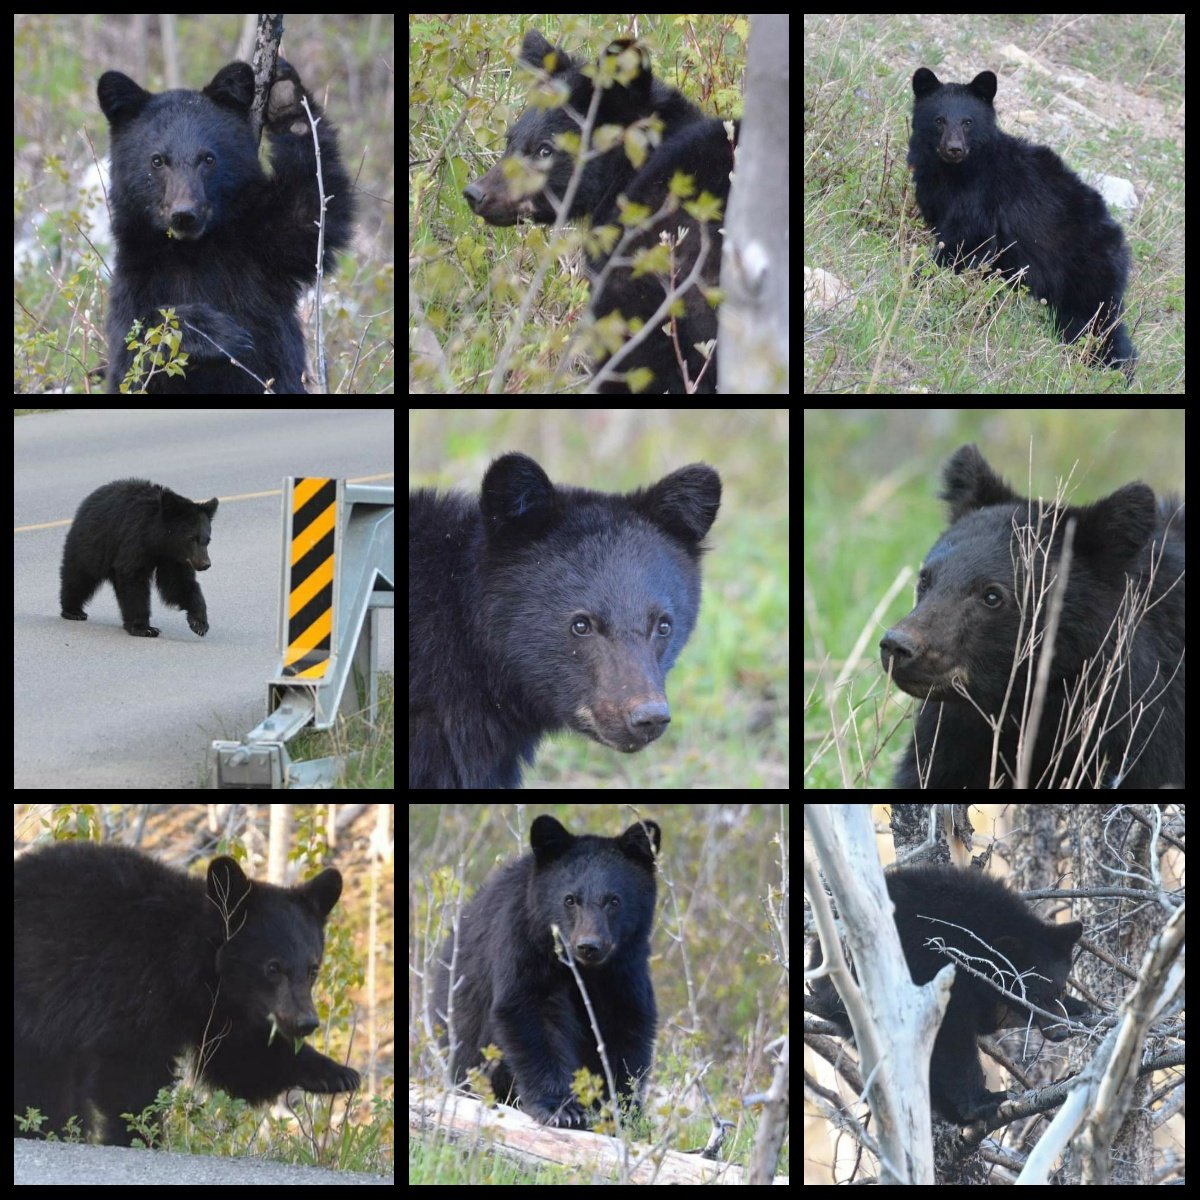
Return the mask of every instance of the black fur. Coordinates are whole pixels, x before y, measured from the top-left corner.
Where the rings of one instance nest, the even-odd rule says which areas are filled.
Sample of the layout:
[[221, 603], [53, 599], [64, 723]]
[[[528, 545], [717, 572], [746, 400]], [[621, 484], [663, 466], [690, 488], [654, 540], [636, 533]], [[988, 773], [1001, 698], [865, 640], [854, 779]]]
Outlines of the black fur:
[[[916, 607], [880, 641], [882, 663], [902, 690], [925, 701], [917, 716], [915, 737], [896, 775], [896, 788], [916, 788], [925, 770], [930, 789], [989, 788], [993, 731], [974, 706], [1001, 722], [996, 780], [1008, 788], [1016, 777], [1020, 726], [1035, 736], [1029, 785], [1035, 788], [1153, 788], [1185, 782], [1185, 535], [1183, 502], [1157, 498], [1147, 485], [1133, 482], [1091, 505], [1065, 507], [1056, 515], [1047, 503], [1036, 550], [1030, 543], [1039, 527], [1038, 501], [1024, 500], [993, 472], [975, 446], [963, 446], [946, 464], [944, 492], [952, 523], [926, 557], [918, 581]], [[1074, 541], [1042, 718], [1034, 731], [1024, 704], [1031, 691], [1028, 653], [1036, 611], [1037, 661], [1054, 588], [1045, 586], [1061, 577], [1067, 521], [1075, 522]]]
[[[626, 38], [610, 43], [598, 66], [618, 81], [603, 91], [592, 133], [604, 126], [638, 126], [648, 139], [652, 117], [661, 123], [661, 142], [649, 144], [645, 160], [636, 166], [621, 140], [586, 163], [566, 218], [589, 218], [593, 226], [618, 225], [621, 195], [656, 212], [668, 201], [669, 186], [677, 171], [693, 177], [692, 200], [706, 192], [724, 204], [729, 194], [734, 149], [723, 122], [708, 119], [682, 95], [652, 75], [648, 50]], [[685, 279], [708, 241], [698, 283], [682, 294], [685, 311], [675, 333], [686, 362], [686, 376], [679, 370], [673, 338], [656, 330], [621, 359], [617, 378], [599, 386], [602, 392], [629, 393], [623, 373], [639, 368], [650, 371], [648, 393], [716, 392], [716, 361], [709, 366], [693, 344], [717, 338], [717, 316], [699, 288], [717, 285], [721, 251], [720, 220], [699, 222], [670, 200], [670, 214], [641, 224], [636, 234], [613, 253], [596, 253], [588, 265], [596, 282], [591, 314], [598, 320], [609, 318], [597, 333], [599, 370], [620, 344], [631, 320], [648, 321], [664, 301], [668, 285], [661, 271], [635, 277], [631, 257], [658, 244], [661, 234], [675, 235], [680, 226], [690, 231], [675, 250], [676, 280]], [[555, 144], [558, 134], [577, 134], [591, 102], [595, 87], [576, 60], [532, 29], [524, 37], [520, 60], [565, 88], [567, 103], [555, 108], [528, 107], [509, 130], [505, 155], [490, 171], [463, 190], [472, 210], [492, 225], [511, 225], [522, 219], [554, 224], [576, 166], [575, 156]], [[508, 178], [514, 157], [527, 165], [531, 181], [529, 188]]]
[[189, 877], [131, 849], [65, 842], [19, 857], [14, 866], [14, 1113], [36, 1106], [48, 1119], [41, 1131], [60, 1131], [70, 1115], [79, 1117], [86, 1132], [110, 1144], [131, 1144], [121, 1112], [140, 1113], [172, 1079], [177, 1056], [194, 1054], [204, 1082], [252, 1103], [267, 1102], [292, 1087], [321, 1094], [357, 1089], [358, 1073], [295, 1041], [319, 1027], [310, 992], [323, 953], [323, 923], [342, 892], [341, 874], [331, 868], [293, 889], [249, 881], [236, 861], [225, 856], [210, 862], [206, 880]]
[[[1087, 1004], [1062, 994], [1074, 947], [1083, 932], [1080, 922], [1054, 924], [1040, 920], [1022, 900], [997, 881], [978, 871], [941, 866], [903, 868], [886, 875], [888, 892], [895, 905], [895, 922], [914, 983], [928, 983], [952, 958], [926, 943], [938, 938], [967, 956], [968, 965], [987, 971], [986, 959], [998, 962], [998, 975], [1016, 995], [1047, 1011], [1077, 1016], [1087, 1011]], [[1002, 991], [957, 965], [951, 998], [935, 1043], [930, 1066], [930, 1089], [933, 1108], [949, 1120], [965, 1122], [993, 1115], [1007, 1093], [987, 1091], [977, 1048], [977, 1037], [1005, 1028], [1023, 1028], [1032, 1021], [1050, 1040], [1061, 1040], [1068, 1031], [1020, 1006], [1008, 1003]], [[824, 977], [813, 986], [822, 1009], [849, 1032], [850, 1026], [830, 981]], [[1024, 992], [1013, 980], [1013, 968], [1022, 974]], [[822, 961], [819, 944], [811, 961]], [[1002, 955], [997, 960], [983, 944]]]
[[150, 580], [153, 575], [160, 595], [168, 605], [186, 610], [189, 627], [201, 637], [209, 631], [206, 603], [194, 572], [210, 568], [211, 521], [220, 502], [215, 498], [198, 504], [164, 487], [142, 480], [133, 479], [106, 484], [89, 495], [81, 504], [67, 534], [61, 568], [60, 614], [67, 620], [87, 621], [84, 607], [105, 579], [113, 583], [125, 628], [132, 636], [158, 637], [160, 630], [150, 625]]
[[[569, 1128], [583, 1127], [589, 1116], [570, 1091], [573, 1074], [582, 1067], [605, 1077], [586, 1010], [571, 972], [555, 955], [550, 925], [557, 922], [586, 985], [621, 1099], [636, 1100], [652, 1059], [657, 1017], [649, 966], [649, 935], [656, 905], [655, 858], [662, 833], [651, 820], [631, 826], [617, 838], [570, 834], [557, 820], [543, 814], [533, 822], [530, 837], [532, 852], [492, 876], [462, 914], [454, 979], [452, 1073], [457, 1082], [482, 1061], [481, 1048], [495, 1043], [505, 1056], [491, 1075], [497, 1099], [518, 1098], [523, 1109], [542, 1123]], [[453, 938], [443, 945], [434, 999], [434, 1020], [444, 1031], [448, 1025]]]
[[[315, 282], [320, 205], [312, 131], [300, 102], [307, 95], [315, 118], [323, 114], [288, 63], [280, 59], [269, 95], [267, 117], [273, 175], [264, 174], [248, 118], [254, 95], [253, 70], [245, 63], [233, 63], [223, 68], [202, 92], [178, 90], [153, 95], [120, 72], [105, 72], [98, 84], [98, 99], [111, 128], [112, 182], [110, 196], [117, 257], [110, 297], [108, 391], [117, 394], [134, 360], [124, 341], [136, 319], [151, 327], [163, 323], [159, 308], [175, 308], [188, 361], [184, 377], [142, 372], [136, 385], [153, 394], [260, 394], [271, 379], [275, 394], [304, 393], [305, 343], [296, 310], [301, 288]], [[324, 269], [332, 272], [336, 253], [349, 242], [352, 217], [351, 181], [340, 161], [337, 134], [327, 119], [317, 126], [325, 191], [330, 200], [325, 216]]]
[[626, 496], [553, 485], [539, 464], [522, 454], [507, 454], [487, 468], [479, 498], [421, 490], [410, 494], [410, 788], [518, 788], [522, 762], [530, 762], [541, 735], [567, 726], [623, 753], [637, 752], [662, 734], [671, 720], [664, 679], [694, 628], [699, 606], [701, 542], [718, 513], [720, 478], [709, 466], [694, 463]]
[[1060, 335], [1069, 343], [1091, 328], [1101, 335], [1101, 354], [1106, 364], [1131, 370], [1136, 353], [1121, 318], [1130, 257], [1120, 226], [1112, 219], [1101, 196], [1065, 166], [1053, 151], [1005, 134], [997, 127], [993, 103], [998, 81], [991, 71], [980, 72], [970, 84], [943, 84], [925, 67], [913, 75], [914, 108], [908, 160], [913, 169], [918, 205], [942, 247], [935, 253], [940, 264], [958, 268], [989, 263], [1011, 279], [1023, 271], [1022, 282], [1051, 305]]

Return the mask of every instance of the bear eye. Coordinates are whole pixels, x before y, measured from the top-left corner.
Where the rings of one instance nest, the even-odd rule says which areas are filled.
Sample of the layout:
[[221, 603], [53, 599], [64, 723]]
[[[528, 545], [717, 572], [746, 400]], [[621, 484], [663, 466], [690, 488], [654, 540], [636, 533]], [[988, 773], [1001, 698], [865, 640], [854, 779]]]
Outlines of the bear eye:
[[1003, 598], [1001, 591], [995, 587], [989, 587], [983, 593], [982, 597], [984, 602], [988, 607], [993, 608], [999, 607], [1002, 602]]
[[586, 636], [592, 632], [592, 626], [590, 620], [585, 617], [579, 617], [574, 619], [571, 625], [571, 631], [576, 636]]
[[554, 152], [554, 146], [550, 143], [544, 142], [539, 145], [537, 152], [539, 158], [553, 157]]
[[165, 161], [163, 156], [156, 154], [151, 157], [151, 165], [155, 168], [161, 168], [164, 164]]
[[665, 637], [669, 637], [673, 631], [673, 625], [669, 619], [663, 618], [659, 623], [657, 629], [658, 636]]

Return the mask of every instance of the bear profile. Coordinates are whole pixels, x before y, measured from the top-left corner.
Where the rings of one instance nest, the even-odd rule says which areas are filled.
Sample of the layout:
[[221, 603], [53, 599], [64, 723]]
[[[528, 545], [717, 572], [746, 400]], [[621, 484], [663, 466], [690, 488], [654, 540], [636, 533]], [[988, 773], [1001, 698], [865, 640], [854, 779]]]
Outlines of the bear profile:
[[448, 937], [439, 955], [432, 1016], [450, 1053], [451, 1076], [460, 1083], [469, 1069], [483, 1064], [482, 1048], [494, 1043], [504, 1055], [490, 1076], [497, 1100], [518, 1100], [522, 1109], [543, 1124], [581, 1129], [591, 1117], [571, 1093], [572, 1076], [583, 1067], [606, 1080], [589, 1017], [572, 972], [558, 957], [550, 925], [556, 924], [582, 976], [622, 1102], [636, 1102], [652, 1059], [658, 1014], [649, 968], [649, 936], [656, 903], [655, 860], [662, 834], [657, 823], [642, 820], [615, 838], [570, 834], [558, 820], [541, 814], [530, 828], [531, 853], [493, 874], [463, 911], [457, 935]]
[[[958, 963], [950, 999], [934, 1044], [930, 1067], [930, 1092], [933, 1109], [948, 1120], [964, 1123], [993, 1116], [1008, 1093], [987, 1091], [976, 1039], [1004, 1028], [1024, 1028], [1032, 1022], [1053, 1042], [1069, 1036], [1068, 1027], [1011, 1001], [1010, 992], [1051, 1013], [1078, 1016], [1089, 1010], [1085, 1003], [1063, 994], [1074, 948], [1084, 929], [1079, 921], [1057, 924], [1040, 920], [1024, 902], [1001, 883], [974, 870], [934, 865], [902, 868], [885, 874], [887, 889], [895, 907], [896, 926], [914, 984], [926, 984], [949, 962]], [[830, 980], [826, 976], [815, 983], [814, 992], [826, 1013], [848, 1033], [849, 1024]], [[963, 962], [992, 977], [986, 981], [964, 969]], [[811, 965], [823, 961], [818, 944]], [[946, 953], [943, 947], [958, 951], [960, 958]]]
[[160, 630], [150, 625], [150, 580], [153, 575], [159, 594], [168, 605], [185, 610], [190, 629], [201, 637], [209, 631], [207, 606], [194, 572], [210, 569], [211, 522], [220, 502], [215, 498], [198, 504], [162, 486], [134, 478], [107, 484], [94, 491], [81, 503], [66, 537], [61, 568], [60, 614], [67, 620], [87, 621], [84, 607], [104, 580], [113, 583], [125, 628], [131, 636], [158, 637]]
[[[174, 308], [181, 332], [180, 350], [188, 356], [182, 376], [142, 361], [132, 388], [154, 394], [262, 394], [268, 382], [275, 394], [304, 394], [305, 343], [296, 310], [302, 288], [315, 282], [321, 201], [312, 131], [300, 100], [307, 96], [314, 119], [323, 113], [287, 62], [280, 58], [269, 93], [266, 120], [273, 174], [263, 173], [249, 116], [255, 92], [252, 67], [240, 62], [224, 66], [203, 91], [175, 90], [153, 95], [124, 74], [109, 70], [98, 81], [98, 98], [111, 130], [112, 183], [109, 196], [117, 255], [109, 303], [108, 392], [120, 393], [135, 358], [125, 342], [136, 320], [146, 329], [163, 324], [162, 308]], [[337, 133], [324, 118], [316, 127], [325, 193], [324, 271], [333, 271], [336, 253], [349, 242], [353, 213], [350, 180], [340, 158]]]
[[[880, 640], [881, 663], [900, 689], [921, 700], [914, 736], [894, 778], [896, 789], [984, 789], [1014, 786], [1022, 748], [1029, 756], [1028, 787], [1042, 789], [1156, 788], [1185, 782], [1185, 533], [1183, 501], [1157, 497], [1144, 483], [1130, 483], [1097, 502], [1077, 507], [1024, 499], [991, 469], [975, 445], [962, 446], [946, 464], [944, 478], [951, 525], [929, 552], [918, 576], [916, 607]], [[1040, 722], [1029, 704], [1052, 607], [1060, 591], [1062, 603]], [[992, 773], [994, 724], [999, 725], [998, 756]], [[1069, 530], [1073, 531], [1070, 563], [1063, 558]]]
[[176, 1058], [188, 1055], [204, 1084], [256, 1104], [272, 1100], [291, 1087], [315, 1093], [351, 1092], [359, 1086], [359, 1075], [300, 1041], [319, 1027], [310, 991], [323, 955], [323, 924], [342, 892], [341, 874], [328, 868], [306, 883], [289, 889], [248, 880], [235, 859], [220, 856], [209, 864], [206, 879], [194, 879], [126, 847], [62, 843], [22, 855], [14, 864], [14, 1113], [22, 1118], [31, 1106], [47, 1117], [41, 1131], [58, 1133], [73, 1115], [92, 1138], [114, 1145], [132, 1144], [121, 1113], [140, 1113], [172, 1079]]
[[695, 625], [699, 608], [702, 541], [716, 517], [722, 489], [717, 471], [700, 463], [681, 468], [649, 487], [623, 496], [554, 485], [534, 459], [508, 453], [487, 468], [479, 497], [419, 490], [410, 494], [410, 789], [517, 788], [542, 734], [568, 727], [625, 754], [639, 751], [663, 734], [671, 719], [664, 680]]
[[[595, 86], [579, 61], [532, 29], [523, 38], [520, 61], [559, 88], [559, 106], [528, 106], [508, 132], [504, 157], [462, 193], [474, 212], [492, 225], [510, 225], [524, 219], [553, 225], [560, 217], [587, 218], [593, 227], [612, 226], [628, 231], [619, 246], [592, 254], [588, 270], [595, 282], [590, 311], [601, 327], [598, 371], [601, 393], [716, 393], [717, 355], [701, 351], [717, 338], [717, 311], [704, 294], [719, 282], [723, 210], [729, 195], [737, 128], [706, 117], [680, 93], [653, 76], [648, 49], [626, 38], [609, 44], [593, 70], [614, 82], [602, 91], [592, 132], [624, 126], [631, 134], [587, 147], [588, 159], [577, 171], [577, 158], [556, 139], [578, 136], [582, 127], [572, 114], [588, 114]], [[692, 216], [671, 194], [677, 175], [690, 177], [690, 186], [676, 189], [690, 203], [707, 194], [709, 207], [702, 219]], [[640, 256], [665, 240], [672, 244], [670, 270], [665, 257], [655, 270], [641, 270]], [[636, 336], [666, 302], [671, 280], [686, 281], [695, 268], [697, 274], [644, 336]], [[651, 219], [621, 223], [627, 202], [645, 207]], [[569, 209], [563, 211], [572, 177], [579, 176]], [[661, 129], [661, 140], [644, 132], [651, 126]]]

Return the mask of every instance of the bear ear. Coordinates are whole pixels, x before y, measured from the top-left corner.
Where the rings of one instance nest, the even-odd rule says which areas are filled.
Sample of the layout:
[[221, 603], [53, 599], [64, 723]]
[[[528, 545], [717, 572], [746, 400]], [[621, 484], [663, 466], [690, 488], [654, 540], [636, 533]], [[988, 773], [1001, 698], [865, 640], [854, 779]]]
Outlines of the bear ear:
[[554, 46], [537, 30], [528, 30], [523, 39], [518, 61], [536, 70], [544, 70], [550, 74], [559, 74], [572, 68], [574, 64], [570, 57], [560, 48]]
[[219, 105], [237, 112], [242, 115], [248, 115], [254, 96], [254, 76], [251, 67], [246, 63], [236, 62], [223, 67], [204, 90], [204, 94]]
[[98, 82], [97, 91], [100, 107], [111, 125], [115, 126], [131, 120], [138, 115], [152, 98], [152, 94], [143, 89], [127, 76], [119, 72], [111, 71], [105, 73]]
[[1020, 497], [993, 471], [975, 445], [971, 444], [962, 447], [951, 456], [944, 469], [944, 487], [941, 498], [949, 503], [952, 523], [968, 513], [984, 507], [1018, 501]]

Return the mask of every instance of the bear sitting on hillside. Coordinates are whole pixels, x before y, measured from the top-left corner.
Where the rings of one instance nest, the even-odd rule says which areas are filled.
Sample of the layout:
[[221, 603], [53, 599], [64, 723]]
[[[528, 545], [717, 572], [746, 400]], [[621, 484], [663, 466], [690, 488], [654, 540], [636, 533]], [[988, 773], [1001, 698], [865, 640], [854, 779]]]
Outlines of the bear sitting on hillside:
[[252, 1103], [265, 1103], [292, 1087], [316, 1093], [348, 1092], [359, 1087], [359, 1074], [300, 1042], [319, 1027], [310, 991], [323, 955], [323, 924], [342, 892], [340, 872], [328, 868], [300, 887], [287, 888], [249, 881], [234, 859], [220, 856], [209, 864], [206, 880], [189, 877], [126, 847], [60, 843], [20, 856], [14, 864], [14, 1113], [21, 1117], [33, 1106], [47, 1118], [42, 1131], [59, 1133], [71, 1115], [79, 1118], [86, 1133], [109, 1144], [131, 1145], [122, 1112], [140, 1114], [172, 1080], [176, 1058], [189, 1055], [204, 1083]]
[[186, 611], [189, 628], [201, 637], [209, 631], [206, 603], [194, 573], [210, 568], [211, 523], [220, 502], [215, 498], [199, 504], [149, 481], [132, 479], [108, 484], [94, 491], [81, 503], [66, 538], [61, 569], [60, 615], [67, 620], [86, 621], [85, 605], [105, 579], [113, 584], [125, 629], [131, 636], [158, 637], [160, 630], [150, 625], [150, 580], [153, 575], [160, 595], [167, 604]]
[[705, 464], [692, 464], [627, 497], [553, 485], [538, 463], [522, 454], [507, 454], [488, 467], [478, 498], [416, 490], [410, 497], [410, 775], [410, 789], [518, 788], [522, 761], [529, 762], [542, 735], [567, 726], [625, 754], [638, 751], [663, 734], [671, 719], [664, 680], [694, 627], [699, 607], [701, 542], [717, 515], [721, 492], [719, 475]]
[[[105, 72], [98, 84], [98, 101], [111, 126], [112, 180], [110, 198], [117, 257], [109, 303], [108, 392], [119, 393], [135, 358], [125, 341], [135, 320], [148, 328], [162, 325], [161, 308], [174, 307], [182, 335], [179, 349], [188, 356], [184, 375], [170, 374], [144, 360], [132, 389], [157, 394], [262, 394], [269, 381], [275, 394], [304, 394], [305, 345], [296, 309], [302, 288], [315, 282], [321, 204], [312, 131], [300, 99], [307, 96], [314, 118], [323, 114], [286, 60], [278, 60], [265, 114], [272, 148], [272, 176], [263, 173], [249, 119], [255, 90], [252, 67], [240, 62], [223, 67], [203, 91], [176, 90], [153, 95], [120, 72]], [[326, 119], [316, 126], [326, 197], [324, 269], [332, 272], [336, 253], [349, 242], [352, 215], [351, 182], [339, 158], [337, 134]]]
[[[695, 344], [708, 344], [717, 337], [717, 312], [705, 295], [718, 281], [721, 256], [721, 220], [729, 193], [735, 135], [722, 121], [708, 119], [678, 92], [652, 76], [648, 50], [625, 38], [610, 43], [595, 69], [613, 83], [602, 91], [583, 168], [577, 169], [578, 156], [558, 143], [559, 135], [579, 135], [595, 89], [578, 61], [531, 29], [524, 36], [520, 60], [547, 78], [546, 95], [558, 98], [558, 107], [528, 107], [508, 132], [506, 154], [481, 178], [468, 185], [463, 194], [474, 212], [493, 225], [512, 225], [523, 218], [548, 224], [567, 218], [589, 218], [593, 227], [615, 226], [607, 252], [593, 254], [588, 267], [596, 286], [591, 303], [601, 393], [715, 393], [717, 380], [715, 351], [708, 359]], [[686, 206], [699, 201], [693, 216], [672, 195], [672, 182], [678, 173], [692, 178]], [[627, 229], [620, 224], [626, 201], [646, 207], [647, 217]], [[699, 263], [696, 280], [675, 293], [670, 280], [683, 284]], [[657, 248], [664, 234], [674, 246], [669, 255]], [[598, 139], [602, 127], [623, 127], [624, 139], [610, 129]], [[570, 205], [564, 208], [573, 179], [576, 185]]]
[[[1148, 485], [1132, 482], [1090, 506], [1057, 506], [1023, 499], [994, 473], [974, 445], [959, 449], [946, 464], [944, 498], [949, 504], [951, 526], [927, 555], [918, 578], [916, 607], [880, 641], [881, 661], [899, 687], [922, 700], [914, 738], [895, 778], [895, 788], [960, 789], [1011, 787], [1020, 774], [1021, 745], [1029, 755], [1027, 787], [1040, 789], [1155, 788], [1185, 782], [1185, 535], [1183, 501], [1157, 500]], [[1049, 618], [1060, 588], [1063, 601], [1039, 723], [1029, 708]], [[998, 760], [992, 773], [993, 722], [999, 722]], [[1069, 564], [1063, 550], [1073, 525], [1073, 545]]]
[[[541, 1123], [566, 1128], [582, 1128], [590, 1117], [571, 1092], [572, 1077], [581, 1067], [606, 1080], [590, 1020], [574, 976], [557, 955], [550, 924], [556, 923], [585, 984], [621, 1100], [635, 1102], [652, 1059], [657, 1017], [649, 966], [649, 936], [656, 902], [655, 859], [662, 832], [652, 820], [633, 825], [617, 838], [570, 834], [556, 819], [543, 815], [536, 818], [529, 833], [532, 852], [493, 875], [461, 914], [456, 959], [452, 935], [441, 949], [434, 998], [433, 1022], [442, 1029], [442, 1046], [451, 1045], [452, 1078], [462, 1082], [468, 1069], [482, 1064], [481, 1048], [495, 1043], [504, 1055], [492, 1074], [493, 1092], [499, 1100], [518, 1099], [522, 1108]], [[451, 963], [455, 988], [451, 1001]]]
[[[976, 870], [962, 870], [948, 866], [919, 866], [890, 871], [885, 878], [903, 951], [914, 983], [927, 984], [948, 962], [958, 963], [950, 1000], [934, 1044], [930, 1067], [930, 1092], [933, 1109], [948, 1120], [965, 1123], [994, 1115], [1007, 1093], [987, 1091], [976, 1039], [1004, 1028], [1024, 1028], [1033, 1022], [1054, 1042], [1069, 1036], [1068, 1027], [1012, 1001], [1005, 989], [1047, 1012], [1077, 1016], [1089, 1011], [1085, 1002], [1063, 995], [1074, 947], [1084, 931], [1080, 921], [1058, 924], [1043, 921], [1004, 885]], [[828, 976], [814, 982], [815, 1010], [828, 1017], [849, 1033], [851, 1025]], [[989, 974], [989, 962], [995, 962], [995, 979], [1003, 981], [1004, 990], [968, 971], [963, 964]], [[818, 943], [809, 964], [815, 966], [823, 960]], [[947, 954], [935, 941], [959, 954]]]

